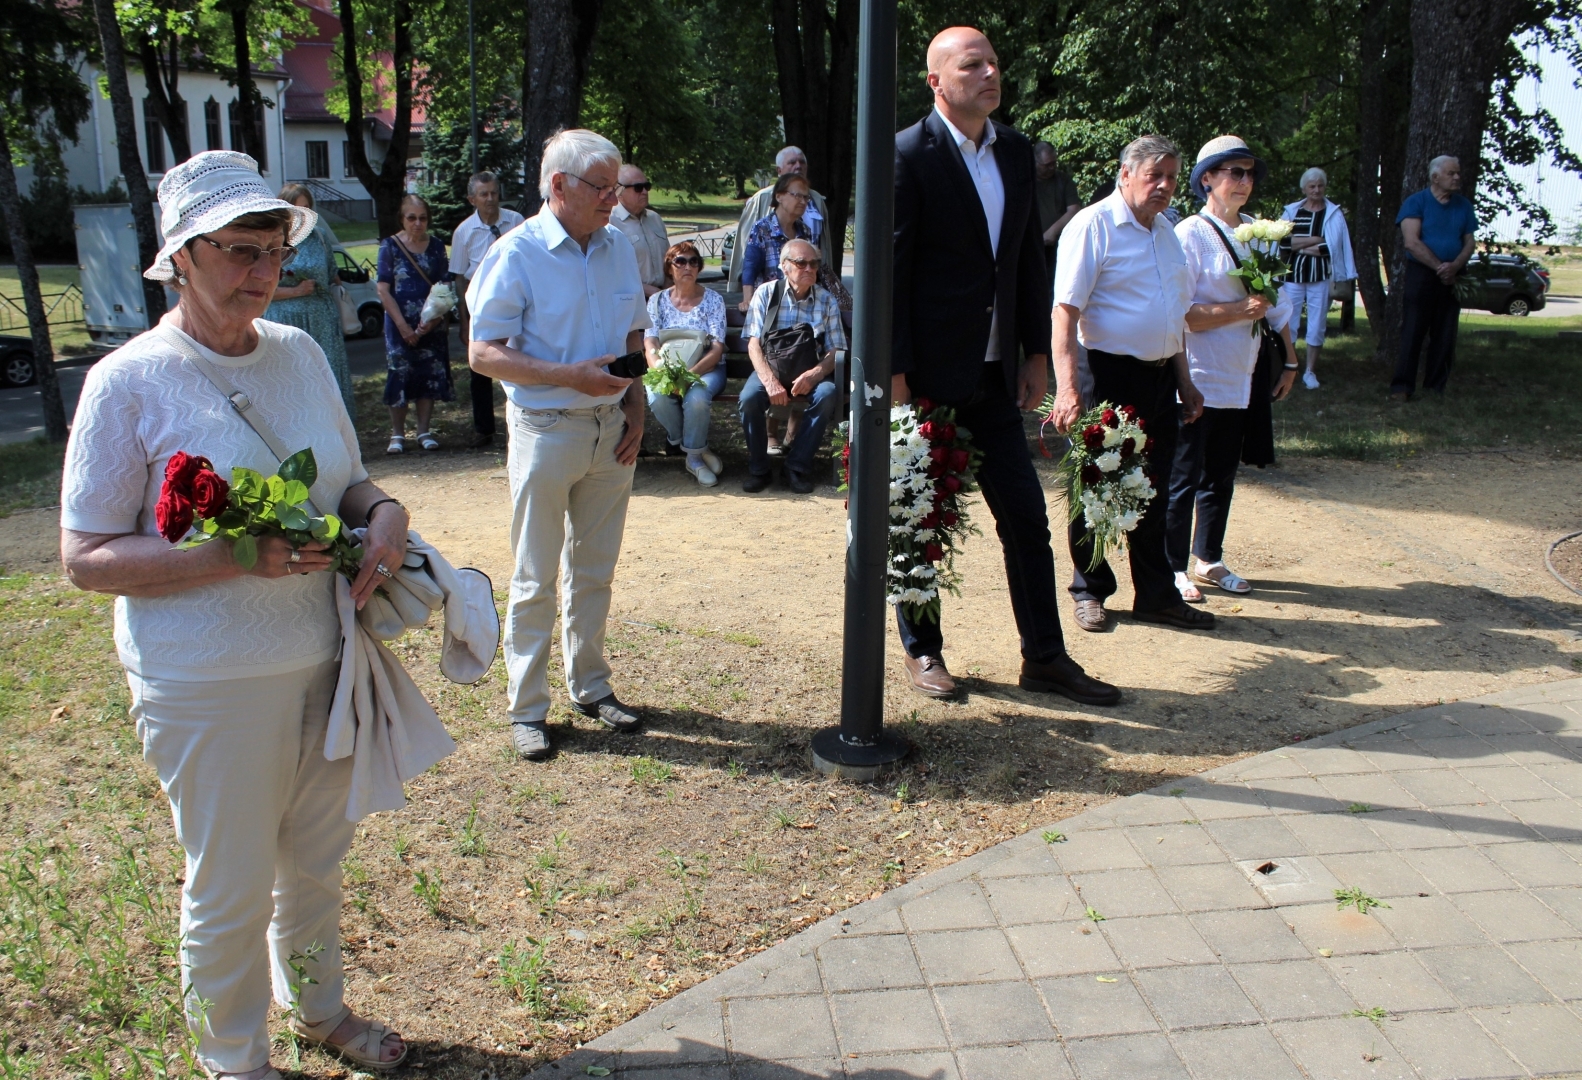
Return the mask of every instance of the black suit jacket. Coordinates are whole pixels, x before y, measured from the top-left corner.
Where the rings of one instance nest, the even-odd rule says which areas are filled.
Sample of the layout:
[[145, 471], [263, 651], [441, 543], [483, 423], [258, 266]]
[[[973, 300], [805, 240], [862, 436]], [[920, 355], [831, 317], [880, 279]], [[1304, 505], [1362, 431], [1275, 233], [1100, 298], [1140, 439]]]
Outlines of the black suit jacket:
[[994, 152], [1005, 192], [1005, 209], [996, 257], [980, 200], [959, 148], [938, 113], [931, 110], [927, 117], [897, 135], [895, 192], [893, 373], [906, 375], [912, 392], [951, 405], [967, 401], [979, 386], [995, 304], [999, 309], [999, 351], [1007, 387], [1013, 397], [1020, 353], [1048, 354], [1051, 336], [1050, 293], [1035, 194], [1035, 174], [1031, 142], [1012, 128], [992, 121], [997, 135]]

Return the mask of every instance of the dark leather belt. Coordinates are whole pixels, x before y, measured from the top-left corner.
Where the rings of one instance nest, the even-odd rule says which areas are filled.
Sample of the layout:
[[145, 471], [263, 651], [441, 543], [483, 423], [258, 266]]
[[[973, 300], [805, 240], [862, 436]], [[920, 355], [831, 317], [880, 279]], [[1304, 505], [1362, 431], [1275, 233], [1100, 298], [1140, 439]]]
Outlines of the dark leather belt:
[[1123, 354], [1118, 354], [1089, 349], [1090, 364], [1094, 357], [1112, 361], [1133, 363], [1148, 367], [1162, 367], [1169, 363], [1172, 357], [1166, 357], [1158, 359], [1145, 359]]

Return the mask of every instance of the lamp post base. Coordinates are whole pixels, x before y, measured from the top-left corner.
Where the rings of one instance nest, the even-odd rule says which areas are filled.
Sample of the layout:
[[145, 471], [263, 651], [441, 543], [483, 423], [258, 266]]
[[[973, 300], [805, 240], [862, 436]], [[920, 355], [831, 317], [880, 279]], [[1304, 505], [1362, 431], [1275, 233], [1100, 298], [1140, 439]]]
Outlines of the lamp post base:
[[906, 739], [886, 731], [879, 732], [875, 741], [861, 744], [849, 743], [842, 738], [841, 728], [822, 729], [814, 735], [811, 742], [813, 767], [822, 774], [863, 782], [874, 779], [882, 773], [886, 767], [904, 758], [911, 751], [911, 745]]

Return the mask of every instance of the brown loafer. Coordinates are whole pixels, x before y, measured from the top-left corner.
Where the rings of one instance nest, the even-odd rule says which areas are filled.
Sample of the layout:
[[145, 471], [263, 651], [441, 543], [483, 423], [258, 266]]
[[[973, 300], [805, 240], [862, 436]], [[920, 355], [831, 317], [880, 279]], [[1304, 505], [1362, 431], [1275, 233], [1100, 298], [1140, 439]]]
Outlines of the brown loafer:
[[1108, 616], [1103, 606], [1103, 602], [1098, 600], [1080, 599], [1075, 602], [1075, 621], [1080, 628], [1090, 632], [1101, 632], [1105, 630], [1108, 624]]
[[916, 658], [909, 656], [903, 656], [904, 666], [912, 687], [921, 693], [934, 698], [948, 698], [954, 696], [957, 691], [956, 683], [949, 673], [942, 658], [938, 656], [925, 656]]
[[1089, 676], [1069, 655], [1062, 655], [1048, 662], [1023, 661], [1018, 685], [1023, 689], [1038, 692], [1056, 693], [1083, 704], [1105, 706], [1118, 704], [1121, 698], [1120, 688]]
[[1165, 625], [1188, 630], [1212, 630], [1215, 626], [1215, 618], [1210, 612], [1190, 608], [1184, 603], [1175, 606], [1149, 612], [1133, 611], [1133, 617], [1136, 621]]

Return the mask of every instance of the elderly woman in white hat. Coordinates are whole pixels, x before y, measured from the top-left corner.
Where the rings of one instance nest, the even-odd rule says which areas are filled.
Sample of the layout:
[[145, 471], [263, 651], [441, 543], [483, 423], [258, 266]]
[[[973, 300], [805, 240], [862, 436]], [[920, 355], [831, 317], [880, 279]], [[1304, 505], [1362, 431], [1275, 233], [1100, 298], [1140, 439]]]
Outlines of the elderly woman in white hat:
[[1282, 217], [1294, 224], [1289, 242], [1293, 252], [1291, 272], [1281, 289], [1292, 306], [1292, 318], [1299, 320], [1305, 307], [1306, 314], [1304, 386], [1313, 391], [1320, 388], [1316, 367], [1327, 333], [1327, 320], [1333, 287], [1339, 283], [1354, 281], [1357, 275], [1347, 224], [1341, 207], [1326, 198], [1327, 176], [1323, 169], [1312, 167], [1303, 172], [1299, 183], [1305, 198], [1285, 206]]
[[1192, 303], [1186, 314], [1185, 349], [1193, 383], [1204, 396], [1203, 413], [1195, 423], [1183, 425], [1170, 478], [1166, 518], [1166, 551], [1183, 601], [1202, 602], [1201, 585], [1239, 594], [1251, 591], [1251, 585], [1224, 565], [1223, 545], [1238, 466], [1241, 461], [1262, 337], [1256, 324], [1264, 320], [1283, 340], [1284, 364], [1270, 384], [1276, 400], [1289, 393], [1297, 369], [1288, 324], [1291, 310], [1285, 297], [1273, 306], [1261, 295], [1250, 295], [1242, 279], [1229, 276], [1249, 254], [1249, 245], [1234, 236], [1238, 225], [1254, 220], [1240, 211], [1267, 169], [1238, 136], [1220, 136], [1203, 146], [1189, 179], [1190, 192], [1205, 204], [1201, 212], [1183, 219], [1176, 228], [1192, 287]]
[[311, 446], [318, 465], [315, 504], [368, 531], [364, 560], [351, 592], [360, 608], [404, 553], [409, 515], [368, 480], [351, 423], [321, 348], [304, 331], [263, 321], [281, 272], [317, 219], [313, 211], [281, 201], [263, 184], [251, 156], [211, 150], [167, 171], [158, 189], [166, 241], [145, 277], [173, 283], [181, 302], [158, 326], [98, 362], [87, 377], [67, 452], [62, 493], [62, 558], [70, 579], [81, 588], [115, 595], [115, 641], [132, 690], [131, 714], [169, 801], [186, 860], [181, 924], [183, 977], [203, 1068], [213, 1076], [270, 1077], [269, 982], [300, 1036], [336, 1051], [360, 1068], [391, 1068], [407, 1055], [400, 1036], [345, 1006], [339, 936], [342, 861], [355, 829], [346, 816], [352, 759], [326, 760], [323, 748], [341, 644], [333, 581], [322, 546], [260, 537], [253, 568], [243, 571], [224, 540], [185, 550], [173, 543], [192, 522], [192, 506], [160, 492], [173, 456], [177, 473], [199, 455], [226, 477], [234, 465], [273, 475], [279, 462], [248, 417], [294, 451]]

